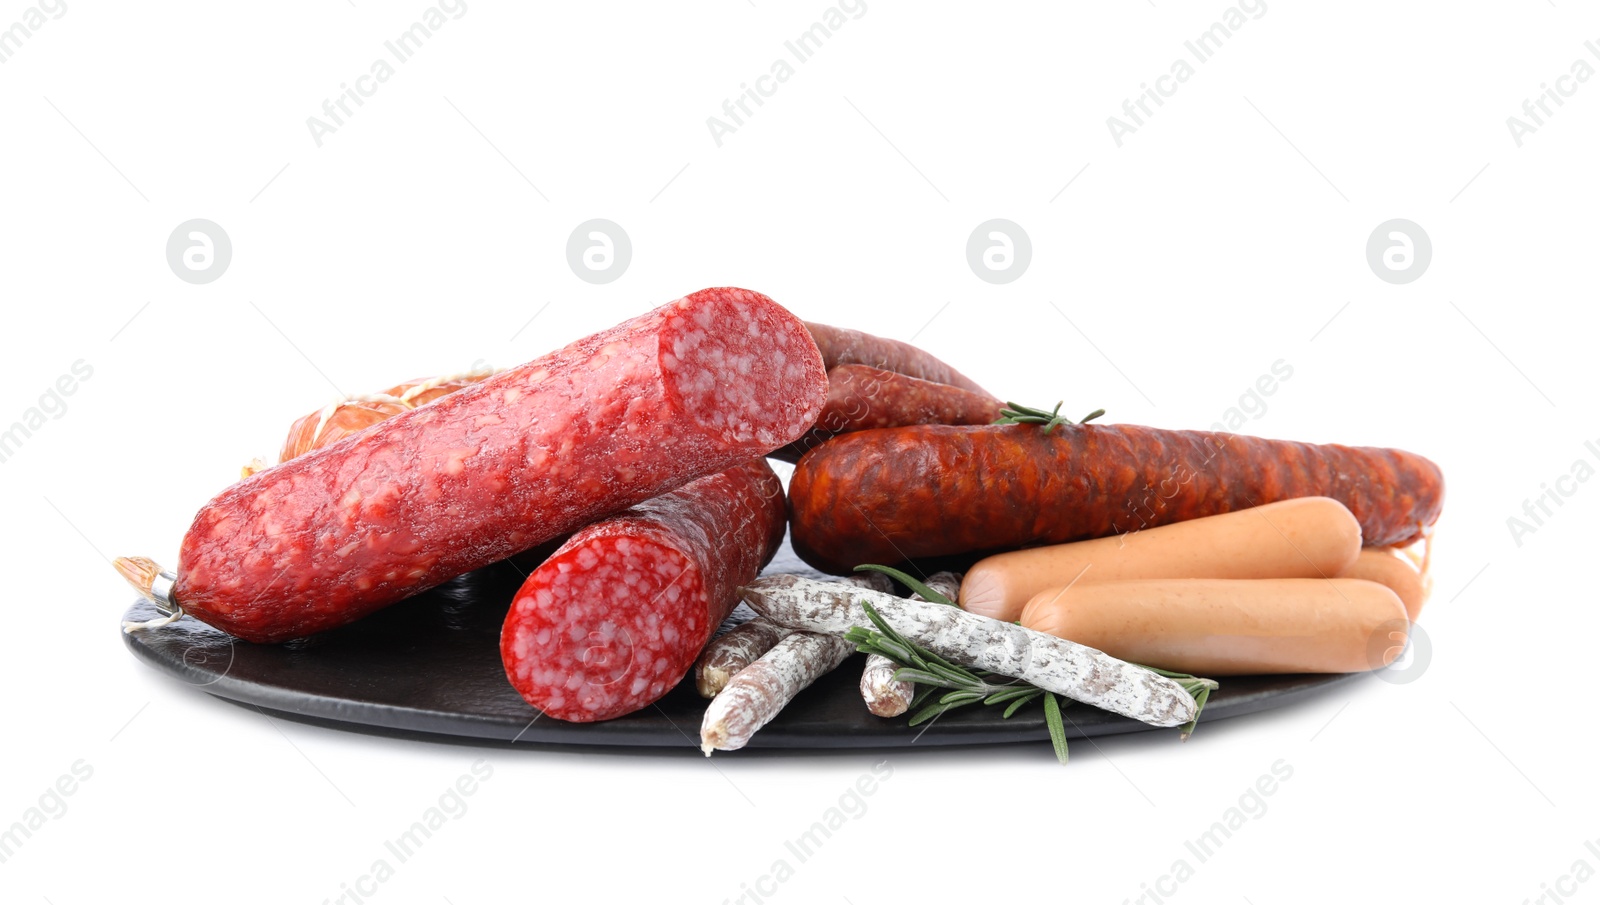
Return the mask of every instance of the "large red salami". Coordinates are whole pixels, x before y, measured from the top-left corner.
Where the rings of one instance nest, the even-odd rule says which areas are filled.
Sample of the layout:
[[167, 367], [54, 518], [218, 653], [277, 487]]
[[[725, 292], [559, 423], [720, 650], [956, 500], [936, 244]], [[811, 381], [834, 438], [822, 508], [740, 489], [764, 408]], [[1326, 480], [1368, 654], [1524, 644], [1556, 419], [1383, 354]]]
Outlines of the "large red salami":
[[816, 420], [828, 390], [820, 353], [803, 323], [764, 295], [739, 288], [703, 290], [251, 477], [225, 490], [197, 514], [182, 546], [178, 576], [169, 596], [188, 614], [246, 640], [274, 643], [341, 625], [456, 576], [517, 553], [689, 482], [794, 441]]
[[548, 716], [578, 722], [604, 720], [634, 712], [659, 699], [682, 679], [716, 628], [738, 602], [737, 587], [754, 579], [777, 550], [786, 529], [786, 508], [782, 485], [765, 460], [759, 460], [701, 479], [580, 531], [529, 576], [510, 607], [501, 636], [502, 659], [509, 679], [526, 700]]

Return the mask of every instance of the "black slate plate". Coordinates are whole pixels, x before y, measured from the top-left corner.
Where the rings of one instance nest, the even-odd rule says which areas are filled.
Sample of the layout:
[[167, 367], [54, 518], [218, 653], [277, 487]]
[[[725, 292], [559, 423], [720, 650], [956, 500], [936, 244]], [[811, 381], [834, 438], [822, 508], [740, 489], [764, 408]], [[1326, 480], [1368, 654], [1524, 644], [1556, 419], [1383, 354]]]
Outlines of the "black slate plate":
[[[465, 576], [346, 627], [285, 645], [269, 646], [244, 643], [189, 617], [159, 629], [123, 636], [130, 650], [149, 665], [220, 698], [301, 720], [361, 731], [483, 742], [602, 746], [695, 747], [705, 704], [687, 679], [650, 709], [603, 723], [576, 724], [541, 718], [509, 685], [500, 662], [498, 640], [502, 619], [523, 576], [514, 566], [504, 563]], [[750, 747], [805, 749], [989, 744], [1043, 740], [1049, 737], [1040, 707], [1024, 708], [1007, 721], [1000, 718], [1001, 707], [973, 706], [954, 711], [928, 725], [908, 729], [906, 718], [882, 719], [868, 713], [857, 691], [861, 657], [855, 658], [805, 691], [753, 739]], [[1301, 676], [1228, 677], [1210, 698], [1202, 722], [1284, 706], [1353, 676]], [[1142, 723], [1082, 705], [1065, 709], [1069, 737], [1088, 737], [1150, 730]], [[815, 575], [785, 546], [768, 571]], [[124, 618], [143, 622], [159, 614], [141, 599]], [[742, 604], [728, 625], [749, 617]]]

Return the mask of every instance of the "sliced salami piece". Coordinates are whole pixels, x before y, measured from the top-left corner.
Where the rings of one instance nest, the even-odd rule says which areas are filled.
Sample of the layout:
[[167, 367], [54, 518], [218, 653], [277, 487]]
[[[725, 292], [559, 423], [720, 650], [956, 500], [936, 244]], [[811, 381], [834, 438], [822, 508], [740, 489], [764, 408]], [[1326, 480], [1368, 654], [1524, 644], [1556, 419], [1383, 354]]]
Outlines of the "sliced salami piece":
[[827, 393], [821, 356], [804, 324], [766, 296], [745, 289], [706, 289], [279, 465], [231, 486], [199, 511], [184, 541], [175, 586], [156, 595], [165, 603], [243, 639], [264, 642], [284, 641], [344, 624], [389, 604], [793, 441], [815, 422]]
[[780, 546], [786, 526], [786, 507], [781, 482], [763, 459], [757, 459], [725, 472], [701, 479], [578, 532], [527, 579], [510, 608], [501, 635], [501, 654], [510, 682], [528, 702], [549, 716], [578, 723], [603, 720], [631, 713], [657, 700], [679, 682], [724, 618], [738, 602], [738, 587], [754, 579]]

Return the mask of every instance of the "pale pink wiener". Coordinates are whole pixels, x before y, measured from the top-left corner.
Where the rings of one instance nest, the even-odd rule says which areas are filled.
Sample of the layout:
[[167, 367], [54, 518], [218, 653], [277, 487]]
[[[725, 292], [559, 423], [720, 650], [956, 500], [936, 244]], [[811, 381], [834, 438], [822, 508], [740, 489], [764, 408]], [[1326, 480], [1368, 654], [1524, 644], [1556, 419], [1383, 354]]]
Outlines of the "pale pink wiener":
[[1045, 590], [1074, 584], [1133, 579], [1193, 578], [1238, 579], [1273, 578], [1332, 578], [1354, 563], [1361, 550], [1362, 535], [1359, 523], [1343, 504], [1325, 497], [1304, 497], [1099, 539], [1028, 549], [987, 557], [966, 573], [958, 602], [966, 610], [1006, 621], [1018, 620], [1029, 600]]
[[151, 591], [160, 569], [146, 560], [122, 560], [117, 567], [146, 594], [238, 637], [261, 642], [284, 641], [341, 625], [468, 571], [481, 567], [795, 440], [815, 422], [828, 386], [820, 352], [803, 322], [762, 294], [740, 288], [705, 289], [239, 482], [200, 509], [183, 543], [174, 586]]
[[1285, 673], [1344, 673], [1368, 671], [1389, 665], [1404, 649], [1408, 626], [1405, 607], [1392, 590], [1376, 582], [1345, 578], [1240, 580], [1194, 579], [1131, 580], [1082, 584], [1041, 592], [1024, 608], [1023, 626], [1098, 649], [1108, 655], [1168, 670], [1213, 676]]
[[1383, 584], [1395, 593], [1405, 605], [1409, 619], [1413, 622], [1417, 620], [1427, 598], [1427, 579], [1424, 573], [1404, 554], [1394, 548], [1366, 548], [1356, 560], [1339, 573], [1340, 577], [1370, 580]]

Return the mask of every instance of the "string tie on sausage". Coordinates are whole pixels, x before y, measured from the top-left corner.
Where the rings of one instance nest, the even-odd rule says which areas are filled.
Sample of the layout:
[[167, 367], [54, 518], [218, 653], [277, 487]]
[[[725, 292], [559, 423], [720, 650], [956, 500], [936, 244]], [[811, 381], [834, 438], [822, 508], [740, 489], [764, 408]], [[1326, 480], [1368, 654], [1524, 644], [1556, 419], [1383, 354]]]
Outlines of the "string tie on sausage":
[[172, 590], [176, 582], [176, 574], [163, 569], [153, 561], [143, 557], [121, 557], [113, 561], [113, 566], [134, 589], [162, 615], [157, 618], [145, 621], [123, 620], [122, 626], [125, 633], [131, 634], [168, 625], [184, 617], [183, 607], [173, 599]]

